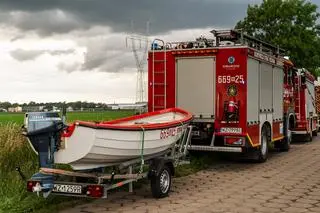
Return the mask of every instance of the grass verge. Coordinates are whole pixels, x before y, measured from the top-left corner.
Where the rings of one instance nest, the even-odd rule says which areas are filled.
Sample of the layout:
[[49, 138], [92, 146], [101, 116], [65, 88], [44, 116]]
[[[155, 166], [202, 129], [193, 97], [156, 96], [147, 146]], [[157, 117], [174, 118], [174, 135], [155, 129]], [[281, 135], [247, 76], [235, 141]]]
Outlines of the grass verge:
[[[9, 123], [5, 125], [0, 125], [0, 212], [11, 213], [24, 213], [35, 212], [35, 211], [48, 206], [54, 206], [56, 204], [71, 198], [65, 198], [52, 196], [48, 199], [38, 198], [37, 196], [26, 191], [26, 183], [15, 170], [16, 166], [19, 166], [27, 178], [31, 176], [38, 169], [37, 158], [36, 154], [31, 149], [25, 138], [21, 135], [20, 126], [14, 123]], [[69, 203], [79, 202], [79, 199], [75, 201], [72, 197], [73, 202]]]
[[209, 153], [190, 153], [190, 157], [189, 155], [190, 160], [190, 164], [186, 164], [178, 166], [176, 169], [175, 177], [180, 177], [189, 175], [197, 172], [201, 170], [209, 168], [211, 166], [220, 159], [220, 155]]

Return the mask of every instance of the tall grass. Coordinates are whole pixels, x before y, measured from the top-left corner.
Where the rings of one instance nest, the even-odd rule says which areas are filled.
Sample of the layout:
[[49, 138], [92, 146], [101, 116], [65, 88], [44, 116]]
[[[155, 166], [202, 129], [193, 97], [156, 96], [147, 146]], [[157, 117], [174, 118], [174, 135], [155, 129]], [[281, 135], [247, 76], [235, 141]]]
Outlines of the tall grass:
[[16, 166], [19, 166], [24, 174], [28, 178], [38, 170], [37, 155], [33, 152], [26, 139], [21, 133], [19, 124], [13, 123], [8, 123], [6, 124], [0, 124], [0, 212], [11, 213], [24, 213], [33, 212], [44, 207], [49, 204], [53, 204], [69, 200], [71, 199], [52, 196], [47, 199], [40, 198], [33, 194], [26, 191], [26, 183], [15, 170]]

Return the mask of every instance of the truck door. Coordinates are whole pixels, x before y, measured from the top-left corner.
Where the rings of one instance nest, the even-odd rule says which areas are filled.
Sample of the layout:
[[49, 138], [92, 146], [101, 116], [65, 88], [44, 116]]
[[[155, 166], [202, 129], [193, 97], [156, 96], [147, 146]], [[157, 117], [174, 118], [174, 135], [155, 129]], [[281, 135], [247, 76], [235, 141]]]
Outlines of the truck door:
[[176, 106], [184, 109], [193, 113], [196, 118], [204, 118], [202, 119], [210, 118], [214, 118], [215, 106], [215, 70], [216, 68], [215, 57], [191, 57], [177, 58], [176, 63]]

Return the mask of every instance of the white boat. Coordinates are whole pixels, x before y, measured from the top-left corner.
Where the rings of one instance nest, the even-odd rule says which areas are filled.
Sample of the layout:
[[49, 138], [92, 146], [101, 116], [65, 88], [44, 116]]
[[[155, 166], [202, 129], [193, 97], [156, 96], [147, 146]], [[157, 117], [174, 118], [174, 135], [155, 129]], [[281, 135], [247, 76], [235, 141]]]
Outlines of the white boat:
[[54, 159], [55, 163], [70, 164], [74, 170], [81, 170], [97, 168], [119, 163], [140, 157], [141, 155], [148, 156], [168, 150], [171, 147], [181, 138], [182, 134], [192, 119], [192, 115], [190, 113], [178, 108], [172, 108], [144, 114], [111, 121], [98, 123], [81, 121], [77, 121], [70, 126], [63, 134], [63, 143], [59, 150], [55, 152]]

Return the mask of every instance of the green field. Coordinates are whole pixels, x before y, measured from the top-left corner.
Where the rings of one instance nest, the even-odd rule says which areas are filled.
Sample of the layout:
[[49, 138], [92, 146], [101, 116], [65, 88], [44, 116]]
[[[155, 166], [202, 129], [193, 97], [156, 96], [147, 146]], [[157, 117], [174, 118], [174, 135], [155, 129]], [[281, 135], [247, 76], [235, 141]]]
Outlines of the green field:
[[[67, 122], [71, 122], [75, 120], [96, 121], [110, 120], [122, 117], [125, 117], [133, 114], [134, 112], [129, 110], [123, 111], [118, 111], [114, 110], [116, 111], [86, 112], [68, 112], [67, 115]], [[9, 113], [1, 112], [0, 115], [0, 124], [15, 123], [19, 124], [23, 124], [24, 117], [24, 113]]]

